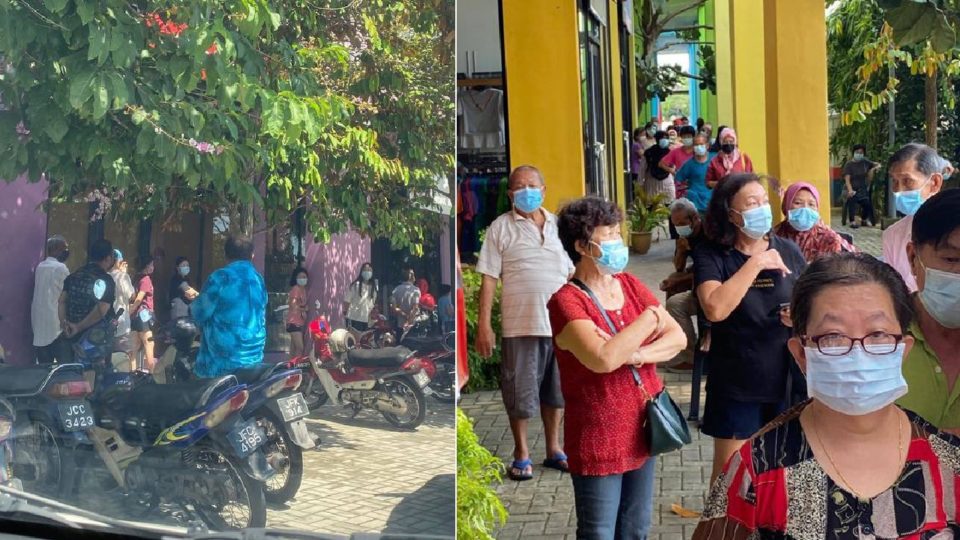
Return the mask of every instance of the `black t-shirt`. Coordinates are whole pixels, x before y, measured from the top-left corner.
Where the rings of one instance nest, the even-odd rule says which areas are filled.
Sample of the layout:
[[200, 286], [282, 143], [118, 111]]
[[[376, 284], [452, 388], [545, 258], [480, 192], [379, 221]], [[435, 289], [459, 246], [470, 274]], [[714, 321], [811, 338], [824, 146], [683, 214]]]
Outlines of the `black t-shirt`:
[[861, 192], [867, 188], [867, 177], [870, 170], [877, 166], [878, 164], [867, 159], [863, 159], [859, 161], [851, 161], [847, 162], [843, 169], [842, 174], [844, 178], [849, 174], [851, 177], [851, 186], [853, 190]]
[[116, 284], [112, 277], [96, 263], [89, 263], [67, 277], [64, 283], [64, 290], [67, 295], [66, 308], [68, 321], [72, 323], [80, 323], [100, 301], [113, 306], [115, 299], [115, 292]]
[[656, 144], [644, 151], [644, 157], [646, 161], [648, 169], [653, 177], [658, 180], [663, 180], [667, 178], [670, 173], [659, 166], [660, 161], [670, 152], [670, 148], [662, 148]]
[[[793, 272], [785, 277], [778, 271], [767, 270], [760, 273], [741, 302], [725, 320], [712, 323], [709, 357], [710, 373], [706, 390], [725, 397], [747, 402], [776, 403], [786, 398], [788, 369], [793, 360], [785, 345], [792, 332], [780, 322], [779, 305], [790, 302], [794, 284], [806, 266], [801, 250], [793, 241], [770, 235], [770, 247], [778, 251], [785, 264]], [[707, 281], [725, 282], [741, 269], [749, 257], [740, 251], [705, 242], [694, 251], [695, 288]]]

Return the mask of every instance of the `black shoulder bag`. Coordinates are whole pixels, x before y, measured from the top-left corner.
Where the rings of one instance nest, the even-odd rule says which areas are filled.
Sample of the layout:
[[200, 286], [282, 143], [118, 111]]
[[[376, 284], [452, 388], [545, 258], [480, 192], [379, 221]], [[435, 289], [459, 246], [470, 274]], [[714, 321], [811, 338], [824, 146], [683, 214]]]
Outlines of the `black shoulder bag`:
[[[635, 381], [647, 400], [646, 417], [644, 428], [650, 455], [658, 455], [671, 452], [679, 449], [692, 441], [688, 426], [678, 406], [672, 399], [665, 388], [655, 396], [651, 396], [645, 388], [639, 372], [635, 366], [630, 366]], [[618, 332], [612, 321], [596, 295], [580, 279], [575, 279], [571, 282], [584, 291], [591, 299], [607, 323], [612, 335]]]

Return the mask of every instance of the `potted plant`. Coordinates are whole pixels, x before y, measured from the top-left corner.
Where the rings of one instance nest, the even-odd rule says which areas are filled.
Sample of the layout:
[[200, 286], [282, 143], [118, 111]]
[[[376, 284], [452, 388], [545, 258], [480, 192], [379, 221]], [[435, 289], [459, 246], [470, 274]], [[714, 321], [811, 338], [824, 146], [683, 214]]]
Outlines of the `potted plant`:
[[644, 189], [638, 189], [632, 203], [628, 209], [627, 214], [631, 235], [631, 248], [635, 253], [644, 254], [649, 250], [652, 240], [652, 234], [655, 229], [665, 227], [664, 222], [669, 219], [670, 213], [667, 203], [667, 195], [663, 193], [652, 195], [648, 194]]

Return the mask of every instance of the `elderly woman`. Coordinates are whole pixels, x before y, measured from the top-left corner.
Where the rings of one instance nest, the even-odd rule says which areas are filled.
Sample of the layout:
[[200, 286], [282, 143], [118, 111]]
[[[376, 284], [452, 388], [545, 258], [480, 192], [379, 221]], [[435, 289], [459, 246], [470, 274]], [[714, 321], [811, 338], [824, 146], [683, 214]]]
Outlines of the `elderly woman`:
[[781, 312], [790, 300], [794, 282], [806, 264], [796, 244], [771, 234], [772, 218], [768, 197], [757, 175], [746, 173], [727, 176], [714, 192], [706, 216], [706, 230], [709, 241], [694, 251], [694, 286], [704, 314], [712, 323], [709, 357], [710, 375], [708, 380], [702, 432], [714, 438], [714, 458], [712, 478], [716, 477], [729, 457], [754, 433], [784, 410], [790, 395], [788, 388], [791, 361], [786, 343], [790, 336], [789, 328], [783, 324]]
[[820, 198], [818, 190], [811, 184], [804, 182], [795, 182], [788, 187], [782, 199], [782, 211], [787, 218], [773, 229], [776, 235], [794, 242], [799, 246], [807, 262], [811, 262], [822, 255], [842, 252], [856, 252], [857, 250], [837, 233], [825, 225], [820, 218], [819, 210]]
[[659, 131], [654, 136], [657, 144], [647, 149], [644, 153], [644, 161], [646, 165], [646, 176], [644, 182], [644, 189], [650, 195], [655, 195], [659, 193], [665, 193], [670, 201], [676, 198], [676, 188], [674, 179], [670, 172], [661, 167], [660, 163], [671, 151], [668, 137], [664, 131]]
[[[648, 288], [631, 274], [623, 272], [629, 256], [621, 236], [622, 211], [614, 204], [593, 196], [572, 202], [558, 213], [558, 226], [561, 243], [575, 265], [574, 280], [556, 291], [548, 305], [564, 401], [564, 442], [573, 483], [577, 517], [577, 537], [594, 539], [645, 538], [652, 522], [655, 461], [649, 454], [644, 428], [648, 396], [656, 395], [663, 387], [654, 365], [671, 359], [684, 348], [686, 340], [680, 327], [666, 312]], [[617, 331], [613, 331], [585, 288], [594, 293]]]
[[905, 334], [912, 318], [907, 288], [895, 269], [866, 255], [845, 253], [816, 260], [797, 282], [791, 312], [795, 335], [789, 341], [790, 352], [807, 377], [811, 400], [782, 416], [741, 447], [714, 485], [693, 539], [792, 538], [858, 539], [863, 538], [953, 538], [958, 528], [955, 486], [959, 485], [960, 438], [940, 432], [920, 417], [893, 404], [908, 388], [901, 371], [901, 362], [915, 342]]
[[735, 173], [753, 172], [753, 166], [749, 156], [739, 150], [737, 134], [731, 127], [725, 127], [720, 132], [718, 136], [719, 143], [719, 152], [711, 161], [706, 174], [706, 186], [713, 190], [720, 180], [728, 175]]

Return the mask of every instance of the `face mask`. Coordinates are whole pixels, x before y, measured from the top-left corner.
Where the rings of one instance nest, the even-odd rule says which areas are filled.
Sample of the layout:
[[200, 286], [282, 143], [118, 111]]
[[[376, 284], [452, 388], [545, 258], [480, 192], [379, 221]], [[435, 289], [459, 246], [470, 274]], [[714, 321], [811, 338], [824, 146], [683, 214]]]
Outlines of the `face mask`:
[[689, 225], [682, 226], [675, 226], [678, 235], [682, 238], [687, 238], [692, 235], [693, 231], [693, 227]]
[[627, 248], [622, 239], [605, 241], [601, 243], [591, 242], [596, 245], [601, 249], [601, 256], [594, 258], [601, 272], [607, 275], [611, 275], [621, 272], [625, 267], [629, 260], [629, 253]]
[[514, 206], [523, 213], [531, 213], [540, 208], [543, 202], [543, 191], [539, 188], [523, 188], [514, 192]]
[[855, 153], [854, 154], [853, 159], [856, 161], [860, 161], [864, 159], [864, 154], [859, 152]]
[[653, 137], [656, 133], [656, 129], [652, 128], [648, 129], [647, 128], [646, 132], [649, 137]]
[[703, 156], [706, 155], [707, 151], [707, 147], [704, 145], [696, 145], [695, 147], [694, 145], [694, 150], [695, 154], [699, 156]]
[[744, 212], [738, 212], [743, 217], [744, 223], [740, 228], [748, 237], [756, 240], [761, 238], [768, 233], [772, 225], [772, 211], [769, 203], [759, 207], [748, 210]]
[[732, 154], [736, 147], [734, 144], [729, 143], [725, 143], [720, 145], [720, 147], [723, 152], [727, 154]]
[[682, 139], [682, 142], [684, 146], [689, 147], [693, 145], [693, 138], [686, 137]]
[[179, 268], [178, 266], [178, 271], [181, 276], [187, 276], [190, 272], [190, 267], [188, 266], [180, 266]]
[[809, 230], [820, 221], [820, 215], [816, 210], [806, 207], [791, 209], [788, 214], [789, 223], [795, 230], [802, 232]]
[[659, 141], [658, 144], [660, 148], [666, 148], [668, 147], [670, 142], [669, 139], [664, 138]]
[[960, 328], [960, 274], [924, 267], [925, 277], [923, 290], [919, 292], [919, 297], [925, 309], [938, 323], [946, 328], [955, 329]]
[[902, 373], [902, 359], [905, 346], [901, 343], [893, 353], [882, 355], [866, 353], [858, 342], [846, 356], [828, 356], [823, 354], [815, 347], [805, 348], [806, 364], [806, 379], [809, 396], [817, 399], [831, 409], [844, 414], [855, 416], [864, 415], [882, 409], [907, 393], [907, 384]]
[[308, 279], [306, 278], [297, 278], [297, 284], [302, 287], [306, 286], [308, 281]]
[[362, 273], [361, 271], [361, 276], [364, 281], [369, 281], [372, 277], [372, 272], [370, 271], [363, 271]]
[[895, 206], [897, 210], [905, 215], [910, 216], [915, 214], [924, 201], [921, 193], [923, 188], [926, 184], [926, 181], [919, 189], [907, 191], [894, 192], [895, 202]]
[[70, 254], [70, 250], [69, 249], [65, 249], [61, 254], [56, 257], [59, 262], [63, 263], [68, 259]]

